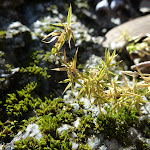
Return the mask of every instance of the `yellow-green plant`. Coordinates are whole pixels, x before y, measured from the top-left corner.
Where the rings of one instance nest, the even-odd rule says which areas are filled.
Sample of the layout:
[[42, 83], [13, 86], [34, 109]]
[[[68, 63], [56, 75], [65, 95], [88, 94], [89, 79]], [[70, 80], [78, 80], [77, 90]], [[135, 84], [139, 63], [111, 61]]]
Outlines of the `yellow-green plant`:
[[[109, 103], [112, 102], [113, 104], [114, 110], [118, 110], [119, 112], [119, 108], [123, 106], [128, 106], [130, 107], [134, 105], [139, 111], [139, 105], [144, 102], [141, 97], [139, 92], [138, 92], [136, 87], [136, 83], [135, 83], [133, 88], [129, 88], [129, 87], [125, 79], [125, 87], [121, 87], [118, 83], [118, 76], [111, 71], [111, 68], [115, 66], [121, 62], [115, 62], [113, 63], [114, 58], [117, 56], [115, 50], [111, 55], [108, 49], [105, 52], [105, 61], [101, 60], [99, 66], [90, 69], [86, 72], [81, 72], [76, 68], [77, 58], [78, 48], [76, 51], [74, 58], [69, 62], [67, 61], [66, 52], [60, 53], [59, 51], [65, 42], [67, 40], [68, 40], [70, 49], [71, 49], [70, 41], [73, 36], [73, 31], [72, 33], [71, 25], [75, 23], [71, 23], [71, 17], [72, 11], [71, 4], [68, 12], [67, 23], [63, 23], [61, 22], [57, 24], [53, 24], [53, 25], [60, 26], [64, 27], [64, 32], [58, 32], [56, 31], [51, 33], [42, 40], [46, 43], [50, 43], [56, 39], [57, 38], [58, 38], [57, 42], [55, 44], [52, 49], [52, 53], [57, 55], [60, 59], [62, 64], [62, 67], [53, 69], [53, 70], [58, 71], [66, 71], [68, 75], [68, 78], [63, 81], [60, 82], [63, 83], [68, 83], [64, 91], [65, 92], [71, 87], [72, 91], [74, 88], [74, 84], [77, 83], [81, 86], [81, 88], [78, 95], [76, 99], [77, 99], [81, 96], [87, 96], [90, 100], [93, 96], [94, 100], [94, 103], [98, 105], [99, 105], [100, 113], [101, 115], [101, 104], [105, 103]], [[49, 37], [52, 36], [51, 40], [47, 42], [44, 40]], [[65, 57], [61, 57], [62, 54]], [[107, 91], [105, 90], [108, 89]]]
[[[51, 25], [63, 27], [64, 29], [64, 31], [63, 32], [57, 31], [51, 33], [44, 38], [43, 39], [42, 41], [46, 43], [50, 43], [54, 41], [58, 38], [57, 42], [55, 44], [52, 49], [52, 53], [54, 54], [59, 52], [59, 51], [62, 47], [65, 41], [68, 40], [69, 46], [71, 50], [71, 46], [70, 42], [72, 37], [74, 40], [74, 36], [73, 33], [71, 29], [71, 25], [75, 24], [77, 22], [71, 23], [72, 8], [70, 4], [70, 7], [68, 13], [67, 19], [67, 23], [62, 23], [60, 20], [60, 23], [56, 23]], [[49, 41], [48, 42], [44, 40], [47, 39], [49, 37], [51, 37], [52, 35], [52, 39]]]

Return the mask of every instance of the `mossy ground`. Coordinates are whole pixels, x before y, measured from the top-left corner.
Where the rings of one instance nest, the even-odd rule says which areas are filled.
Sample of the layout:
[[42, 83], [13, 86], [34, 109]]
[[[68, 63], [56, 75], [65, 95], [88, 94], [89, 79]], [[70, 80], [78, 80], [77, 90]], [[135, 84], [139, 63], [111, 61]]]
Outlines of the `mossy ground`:
[[[130, 145], [134, 145], [143, 149], [147, 150], [147, 144], [140, 140], [136, 140], [134, 144], [129, 136], [129, 129], [132, 127], [141, 132], [144, 137], [150, 138], [150, 132], [148, 127], [150, 126], [150, 120], [146, 119], [140, 122], [138, 118], [139, 114], [133, 109], [129, 110], [126, 108], [122, 108], [118, 114], [113, 113], [111, 109], [106, 108], [106, 114], [102, 114], [97, 118], [96, 125], [94, 122], [94, 118], [92, 118], [92, 112], [89, 111], [85, 116], [84, 110], [84, 106], [79, 99], [78, 103], [80, 107], [78, 110], [74, 110], [74, 109], [70, 104], [66, 104], [62, 98], [55, 95], [48, 96], [44, 98], [40, 93], [41, 87], [41, 77], [49, 80], [50, 76], [48, 68], [43, 69], [39, 64], [44, 61], [46, 66], [54, 61], [49, 58], [50, 52], [38, 51], [36, 50], [31, 53], [29, 59], [28, 57], [29, 62], [25, 62], [21, 68], [18, 73], [19, 77], [18, 81], [23, 76], [27, 77], [34, 79], [34, 83], [28, 80], [22, 84], [14, 86], [16, 88], [11, 88], [4, 91], [1, 91], [2, 95], [1, 96], [0, 111], [2, 114], [0, 117], [0, 138], [3, 143], [9, 143], [19, 131], [24, 132], [26, 127], [31, 123], [37, 123], [41, 132], [43, 137], [39, 140], [32, 137], [28, 137], [27, 139], [19, 141], [15, 143], [15, 149], [21, 150], [30, 149], [56, 149], [63, 150], [72, 149], [72, 144], [71, 133], [75, 132], [77, 136], [74, 140], [79, 144], [78, 149], [86, 150], [91, 148], [87, 145], [89, 136], [95, 135], [104, 134], [106, 139], [110, 140], [114, 138], [123, 146], [126, 147]], [[60, 136], [57, 129], [63, 125], [63, 124], [67, 124], [73, 127], [67, 131], [64, 131]], [[7, 64], [5, 68], [5, 73], [11, 73], [11, 71], [14, 67], [8, 64]], [[76, 129], [73, 125], [73, 122], [76, 121], [77, 117], [80, 117], [79, 125]]]
[[[61, 127], [62, 124], [67, 124], [71, 125], [75, 121], [78, 116], [78, 113], [83, 110], [79, 108], [78, 112], [74, 112], [73, 107], [69, 104], [65, 104], [62, 98], [57, 98], [51, 99], [46, 97], [43, 101], [39, 99], [40, 105], [36, 106], [35, 110], [37, 113], [38, 118], [32, 117], [29, 119], [22, 118], [19, 124], [16, 120], [14, 120], [3, 124], [1, 121], [1, 138], [3, 135], [3, 141], [7, 143], [8, 136], [12, 135], [11, 139], [19, 130], [23, 130], [29, 124], [34, 122], [38, 124], [41, 132], [43, 136], [40, 140], [36, 140], [36, 139], [32, 137], [16, 142], [15, 147], [16, 150], [33, 149], [61, 149], [63, 150], [72, 149], [70, 133], [74, 131], [77, 135], [76, 142], [81, 144], [78, 149], [90, 149], [87, 144], [88, 138], [92, 135], [98, 135], [102, 132], [105, 136], [105, 138], [110, 140], [116, 138], [122, 146], [126, 147], [130, 145], [134, 145], [139, 149], [147, 150], [147, 144], [142, 141], [138, 139], [133, 142], [130, 136], [129, 130], [132, 126], [139, 131], [141, 131], [141, 126], [143, 129], [143, 133], [144, 137], [150, 137], [145, 127], [149, 125], [149, 120], [147, 119], [143, 121], [139, 121], [137, 114], [136, 110], [127, 111], [127, 109], [122, 109], [119, 116], [117, 115], [113, 115], [107, 114], [103, 114], [97, 118], [97, 125], [94, 124], [91, 114], [87, 115], [80, 115], [81, 118], [79, 126], [76, 128], [73, 127], [69, 130], [64, 132], [60, 135], [57, 130], [58, 127]], [[21, 127], [24, 126], [24, 128]]]
[[[84, 113], [83, 105], [79, 102], [80, 108], [74, 112], [74, 108], [70, 104], [66, 104], [62, 98], [55, 95], [43, 98], [42, 94], [40, 92], [41, 88], [41, 78], [50, 78], [49, 64], [53, 61], [48, 57], [52, 54], [48, 51], [32, 51], [29, 58], [22, 64], [16, 64], [21, 68], [18, 74], [22, 77], [22, 79], [32, 78], [35, 82], [28, 80], [26, 84], [25, 83], [19, 84], [15, 81], [16, 83], [15, 88], [11, 88], [0, 92], [0, 114], [1, 112], [0, 121], [0, 141], [4, 143], [9, 143], [19, 131], [24, 132], [26, 127], [31, 123], [35, 123], [38, 124], [43, 137], [39, 140], [32, 137], [28, 137], [24, 140], [16, 141], [14, 148], [17, 150], [35, 149], [42, 150], [53, 150], [51, 149], [65, 150], [72, 149], [72, 140], [70, 134], [73, 132], [75, 132], [77, 136], [75, 140], [79, 145], [78, 149], [85, 150], [91, 149], [90, 148], [87, 143], [90, 136], [95, 135], [104, 134], [105, 138], [110, 140], [115, 138], [122, 146], [126, 147], [130, 145], [134, 145], [137, 149], [141, 150], [147, 150], [147, 144], [142, 141], [138, 139], [133, 142], [130, 136], [129, 129], [134, 128], [139, 132], [141, 132], [142, 136], [146, 138], [150, 138], [150, 131], [148, 127], [150, 126], [150, 119], [147, 118], [141, 121], [139, 119], [139, 115], [136, 110], [132, 109], [130, 111], [126, 108], [122, 108], [118, 114], [113, 113], [111, 109], [106, 109], [106, 114], [101, 114], [97, 119], [95, 125], [94, 120], [90, 111], [86, 116]], [[67, 124], [73, 127], [67, 131], [64, 131], [60, 136], [57, 129], [63, 125], [63, 124]], [[5, 49], [4, 38], [5, 40], [6, 31], [0, 31], [0, 44], [3, 49]], [[53, 26], [51, 26], [46, 28], [42, 28], [43, 32], [48, 33], [53, 31]], [[79, 125], [76, 129], [73, 125], [73, 122], [76, 121], [77, 117], [80, 117]], [[12, 68], [9, 64], [6, 67], [6, 73], [10, 73]], [[41, 62], [44, 62], [45, 67], [44, 69]], [[61, 30], [60, 27], [56, 29]], [[19, 76], [18, 82], [21, 78]], [[84, 49], [87, 45], [83, 47]]]
[[[141, 132], [144, 137], [150, 138], [149, 130], [150, 122], [148, 118], [144, 120], [139, 121], [138, 117], [139, 115], [136, 110], [132, 109], [129, 111], [125, 108], [121, 109], [119, 114], [114, 114], [111, 109], [106, 109], [107, 113], [102, 115], [97, 118], [96, 124], [92, 121], [94, 120], [90, 111], [87, 116], [84, 114], [83, 105], [79, 103], [80, 109], [75, 111], [73, 107], [69, 104], [65, 104], [63, 99], [61, 97], [53, 98], [53, 96], [42, 98], [37, 97], [36, 93], [37, 83], [32, 82], [24, 87], [24, 88], [13, 93], [8, 95], [6, 101], [1, 108], [7, 110], [5, 115], [11, 119], [4, 121], [4, 117], [0, 123], [0, 133], [1, 141], [8, 144], [19, 131], [24, 131], [28, 124], [33, 123], [37, 123], [41, 132], [43, 136], [41, 140], [37, 140], [33, 138], [29, 138], [16, 142], [15, 149], [59, 149], [66, 150], [72, 148], [71, 141], [70, 133], [75, 132], [77, 136], [75, 141], [80, 144], [79, 149], [90, 149], [87, 144], [88, 138], [93, 135], [98, 135], [102, 133], [105, 135], [105, 138], [110, 140], [115, 138], [122, 146], [126, 147], [130, 145], [134, 145], [137, 147], [141, 147], [146, 150], [147, 148], [147, 144], [140, 140], [137, 140], [133, 143], [129, 135], [129, 129], [132, 127]], [[80, 118], [79, 126], [77, 128], [73, 127], [70, 130], [66, 131], [60, 135], [58, 133], [57, 128], [61, 127], [61, 125], [66, 124], [73, 126], [72, 122], [76, 121], [77, 117], [81, 117]], [[36, 112], [36, 117], [30, 115], [32, 111]]]

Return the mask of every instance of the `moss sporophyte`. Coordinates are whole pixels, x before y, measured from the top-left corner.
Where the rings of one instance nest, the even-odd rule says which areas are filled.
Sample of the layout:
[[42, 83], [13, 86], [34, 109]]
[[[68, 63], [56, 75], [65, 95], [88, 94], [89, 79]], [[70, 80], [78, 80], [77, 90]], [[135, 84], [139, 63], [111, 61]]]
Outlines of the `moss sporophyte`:
[[[118, 77], [119, 76], [114, 73], [113, 74], [112, 68], [119, 64], [121, 62], [115, 62], [114, 60], [116, 57], [116, 51], [113, 51], [112, 56], [108, 50], [105, 51], [105, 60], [104, 62], [101, 58], [100, 60], [100, 64], [94, 68], [90, 68], [89, 70], [85, 72], [80, 72], [76, 67], [77, 59], [78, 47], [77, 49], [74, 58], [69, 63], [67, 60], [66, 53], [65, 49], [63, 52], [59, 52], [67, 39], [71, 50], [71, 47], [70, 42], [73, 37], [74, 40], [73, 32], [71, 28], [71, 25], [76, 23], [71, 23], [72, 8], [70, 4], [67, 19], [67, 23], [62, 23], [60, 20], [60, 23], [52, 24], [52, 25], [56, 26], [60, 26], [64, 28], [64, 32], [56, 31], [51, 33], [46, 36], [42, 41], [46, 43], [50, 43], [58, 39], [52, 49], [52, 54], [54, 54], [58, 56], [62, 65], [62, 67], [53, 69], [53, 70], [58, 71], [66, 71], [68, 76], [68, 78], [63, 81], [59, 82], [62, 83], [68, 83], [64, 91], [65, 93], [70, 87], [73, 91], [74, 89], [74, 85], [75, 83], [80, 84], [81, 88], [78, 95], [75, 99], [79, 99], [81, 96], [88, 97], [88, 99], [94, 98], [94, 104], [98, 105], [99, 107], [100, 113], [101, 115], [101, 105], [105, 103], [107, 103], [113, 108], [114, 112], [119, 112], [120, 108], [124, 106], [129, 108], [129, 111], [132, 106], [136, 107], [139, 112], [140, 109], [140, 104], [145, 102], [142, 98], [142, 94], [141, 94], [135, 79], [135, 76], [133, 76], [133, 87], [130, 87], [127, 82], [125, 78], [125, 76], [126, 72], [123, 72], [123, 77], [125, 84], [125, 86], [123, 86], [119, 85]], [[49, 37], [53, 38], [49, 41], [44, 41]], [[148, 88], [149, 84], [145, 83], [146, 84], [145, 88]], [[108, 89], [107, 91], [105, 90]]]

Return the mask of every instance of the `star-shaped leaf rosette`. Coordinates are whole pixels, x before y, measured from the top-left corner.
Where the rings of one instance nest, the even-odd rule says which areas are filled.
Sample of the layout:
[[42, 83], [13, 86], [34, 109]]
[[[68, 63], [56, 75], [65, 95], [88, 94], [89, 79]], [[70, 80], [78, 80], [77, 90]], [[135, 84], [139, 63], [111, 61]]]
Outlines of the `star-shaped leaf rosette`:
[[[63, 32], [57, 31], [53, 32], [49, 34], [44, 38], [41, 40], [45, 43], [50, 43], [56, 40], [57, 39], [58, 39], [54, 46], [53, 47], [51, 53], [52, 51], [52, 54], [58, 53], [60, 49], [61, 49], [67, 39], [69, 44], [69, 46], [71, 50], [71, 46], [70, 42], [72, 37], [74, 41], [74, 37], [71, 27], [71, 25], [75, 24], [76, 22], [71, 23], [72, 9], [71, 4], [68, 12], [67, 21], [67, 23], [62, 23], [60, 20], [60, 23], [56, 23], [51, 25], [56, 26], [63, 27], [64, 29], [64, 31]], [[51, 37], [52, 37], [50, 41], [46, 41], [47, 38]]]

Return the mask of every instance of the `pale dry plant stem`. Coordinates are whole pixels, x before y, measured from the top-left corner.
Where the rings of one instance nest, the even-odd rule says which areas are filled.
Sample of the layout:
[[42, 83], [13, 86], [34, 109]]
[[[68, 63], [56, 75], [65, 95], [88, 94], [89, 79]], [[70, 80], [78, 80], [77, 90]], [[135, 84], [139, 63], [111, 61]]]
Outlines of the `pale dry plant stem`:
[[131, 66], [132, 71], [133, 70], [137, 69], [138, 66], [139, 70], [141, 68], [145, 68], [150, 67], [150, 61], [144, 61], [146, 62], [142, 62], [138, 64]]

